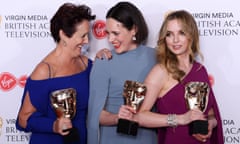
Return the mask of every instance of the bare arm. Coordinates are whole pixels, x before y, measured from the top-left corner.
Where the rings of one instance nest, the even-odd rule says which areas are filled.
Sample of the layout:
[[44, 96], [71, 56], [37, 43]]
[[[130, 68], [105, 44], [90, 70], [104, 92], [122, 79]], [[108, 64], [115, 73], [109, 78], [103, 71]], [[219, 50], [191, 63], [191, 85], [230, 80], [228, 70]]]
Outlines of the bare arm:
[[[157, 99], [158, 98], [159, 98], [166, 93], [167, 89], [173, 85], [172, 83], [168, 83], [169, 79], [169, 75], [168, 74], [160, 65], [156, 65], [151, 71], [148, 75], [144, 83], [147, 87], [147, 93], [144, 100], [139, 112], [136, 113], [132, 108], [128, 107], [121, 107], [119, 114], [119, 117], [124, 117], [128, 119], [132, 119], [137, 122], [141, 125], [145, 127], [162, 127], [171, 126], [173, 127], [179, 125], [185, 125], [196, 119], [204, 119], [204, 116], [201, 111], [197, 110], [192, 110], [180, 115], [170, 114], [160, 114], [155, 112], [151, 112], [151, 110]], [[130, 114], [126, 111], [130, 111], [137, 114]]]
[[215, 115], [213, 109], [210, 109], [208, 115], [208, 121], [210, 128], [208, 129], [212, 129], [211, 130], [217, 126], [217, 121], [215, 117]]
[[116, 125], [118, 120], [118, 115], [116, 114], [111, 113], [105, 110], [102, 110], [101, 114], [100, 115], [100, 124], [103, 125]]
[[31, 115], [33, 113], [36, 111], [35, 107], [33, 106], [30, 100], [29, 94], [27, 93], [23, 102], [23, 104], [20, 110], [18, 115], [19, 121], [19, 125], [24, 128], [26, 128], [27, 124], [27, 121], [28, 119]]
[[[30, 98], [30, 96], [28, 92], [26, 92], [25, 99], [24, 97], [23, 103], [20, 109], [18, 116], [19, 121], [19, 125], [23, 128], [26, 128], [27, 124], [27, 121], [32, 114], [32, 113], [36, 112], [36, 108], [32, 105]], [[40, 63], [35, 69], [31, 75], [31, 79], [38, 80], [45, 79], [49, 77], [49, 70], [48, 66], [44, 63]]]
[[154, 128], [159, 127], [175, 127], [179, 125], [186, 125], [195, 120], [200, 120], [198, 119], [204, 120], [204, 117], [201, 111], [197, 110], [191, 110], [183, 114], [177, 114], [179, 115], [173, 114], [161, 114], [148, 111], [143, 111], [134, 116], [135, 121], [138, 121], [140, 124], [141, 125], [145, 127], [150, 127]]
[[140, 125], [147, 127], [156, 127], [167, 126], [167, 115], [163, 115], [156, 113], [151, 112], [151, 110], [154, 104], [159, 96], [162, 89], [164, 85], [164, 81], [166, 81], [166, 78], [164, 77], [165, 73], [160, 67], [159, 65], [156, 65], [150, 72], [144, 82], [144, 83], [147, 87], [147, 92], [143, 103], [141, 107], [139, 112], [134, 116], [134, 119], [140, 123]]

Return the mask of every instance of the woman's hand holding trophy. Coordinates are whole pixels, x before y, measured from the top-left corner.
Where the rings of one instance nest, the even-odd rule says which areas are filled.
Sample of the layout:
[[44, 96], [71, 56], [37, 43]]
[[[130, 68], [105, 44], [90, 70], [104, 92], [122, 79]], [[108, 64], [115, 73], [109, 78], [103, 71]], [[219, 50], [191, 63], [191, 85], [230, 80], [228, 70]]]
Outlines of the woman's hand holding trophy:
[[71, 119], [75, 116], [76, 110], [76, 96], [77, 94], [75, 89], [71, 88], [66, 88], [68, 89], [63, 89], [57, 90], [52, 92], [50, 97], [52, 106], [54, 108], [57, 118], [57, 119], [54, 124], [54, 131], [62, 135], [63, 135], [64, 141], [66, 143], [72, 142], [79, 141], [79, 139], [78, 130], [72, 126]]

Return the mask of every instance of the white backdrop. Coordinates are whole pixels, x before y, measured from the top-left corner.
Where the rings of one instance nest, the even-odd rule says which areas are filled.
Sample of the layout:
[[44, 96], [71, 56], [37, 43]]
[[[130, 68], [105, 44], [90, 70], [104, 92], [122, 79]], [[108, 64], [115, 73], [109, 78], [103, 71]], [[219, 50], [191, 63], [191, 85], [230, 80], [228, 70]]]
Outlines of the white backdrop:
[[[225, 141], [226, 144], [236, 144], [240, 143], [240, 117], [239, 112], [240, 108], [239, 101], [240, 101], [239, 94], [240, 84], [239, 79], [240, 67], [238, 63], [240, 60], [239, 52], [240, 53], [239, 45], [240, 39], [240, 13], [238, 0], [210, 0], [193, 1], [185, 0], [176, 0], [166, 1], [149, 0], [145, 1], [135, 0], [130, 0], [141, 9], [147, 21], [149, 27], [150, 33], [147, 45], [155, 48], [158, 32], [165, 13], [171, 10], [182, 9], [188, 10], [194, 15], [199, 27], [201, 42], [201, 46], [204, 56], [204, 63], [208, 70], [216, 97], [219, 104], [223, 120]], [[18, 111], [26, 78], [31, 72], [37, 63], [50, 51], [54, 48], [54, 44], [49, 32], [49, 21], [60, 5], [68, 1], [58, 0], [45, 0], [37, 1], [27, 0], [23, 1], [15, 0], [0, 1], [0, 144], [28, 144], [29, 134], [17, 131], [15, 128], [15, 123], [17, 112]], [[91, 48], [88, 57], [93, 58], [97, 50], [105, 47], [109, 48], [106, 38], [103, 32], [106, 11], [112, 6], [118, 2], [118, 0], [86, 0], [78, 1], [69, 1], [70, 2], [86, 4], [92, 8], [93, 12], [97, 15], [97, 19], [92, 24], [91, 37]]]

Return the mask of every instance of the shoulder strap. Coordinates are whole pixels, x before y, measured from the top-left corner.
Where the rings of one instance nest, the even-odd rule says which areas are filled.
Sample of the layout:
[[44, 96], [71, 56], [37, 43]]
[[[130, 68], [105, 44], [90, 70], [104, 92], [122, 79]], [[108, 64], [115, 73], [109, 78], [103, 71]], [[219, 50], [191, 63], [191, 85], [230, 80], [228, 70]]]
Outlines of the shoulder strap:
[[49, 72], [49, 78], [51, 78], [51, 69], [50, 64], [44, 61], [41, 62], [45, 64], [48, 66]]
[[87, 67], [87, 66], [81, 56], [80, 57], [80, 58], [85, 67], [86, 69]]

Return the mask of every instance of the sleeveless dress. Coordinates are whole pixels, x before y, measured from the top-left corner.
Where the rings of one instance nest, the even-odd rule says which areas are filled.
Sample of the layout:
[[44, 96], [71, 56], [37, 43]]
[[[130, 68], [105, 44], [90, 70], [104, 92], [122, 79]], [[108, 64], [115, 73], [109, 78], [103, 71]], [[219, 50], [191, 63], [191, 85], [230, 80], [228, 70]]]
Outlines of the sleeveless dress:
[[88, 102], [89, 94], [89, 77], [92, 65], [92, 61], [88, 60], [87, 68], [83, 71], [79, 73], [73, 75], [53, 78], [51, 78], [44, 80], [33, 80], [30, 78], [28, 78], [26, 84], [23, 95], [22, 102], [23, 102], [26, 93], [28, 92], [30, 97], [31, 102], [37, 111], [32, 114], [29, 118], [27, 122], [27, 126], [25, 129], [20, 127], [17, 119], [16, 125], [16, 129], [27, 132], [31, 132], [30, 140], [30, 144], [63, 144], [63, 137], [60, 135], [53, 132], [53, 124], [56, 119], [56, 115], [50, 101], [50, 93], [56, 90], [68, 88], [73, 88], [77, 91], [76, 102], [76, 114], [72, 121], [73, 127], [77, 128], [78, 132], [79, 132], [80, 142], [72, 143], [70, 144], [86, 144], [87, 133], [86, 124], [86, 119]]
[[[157, 111], [162, 114], [182, 114], [188, 111], [184, 96], [185, 92], [185, 85], [189, 82], [196, 81], [203, 82], [207, 82], [210, 87], [211, 87], [206, 69], [200, 63], [194, 62], [193, 66], [191, 70], [186, 76], [183, 80], [183, 81], [174, 86], [171, 90], [166, 93], [166, 95], [161, 98], [158, 99], [156, 105], [157, 103]], [[177, 144], [181, 141], [181, 144], [201, 144], [203, 143], [197, 140], [189, 134], [189, 127], [187, 126], [177, 126], [176, 128], [168, 127], [163, 128], [159, 128], [159, 132], [158, 136], [159, 140], [158, 144]], [[211, 139], [209, 139], [203, 144], [223, 144], [223, 140], [222, 123], [217, 103], [213, 93], [212, 88], [210, 88], [209, 99], [207, 108], [205, 112], [206, 116], [208, 112], [211, 107], [213, 108], [215, 115], [216, 118], [218, 123], [216, 128], [214, 128], [213, 133]]]
[[131, 80], [141, 82], [143, 82], [146, 76], [149, 72], [156, 62], [155, 55], [155, 49], [141, 45], [134, 50], [124, 53], [120, 54], [116, 54], [115, 51], [112, 51], [113, 56], [111, 60], [96, 60], [93, 66], [90, 77], [90, 94], [89, 101], [88, 126], [88, 144], [157, 144], [157, 138], [156, 131], [152, 129], [143, 128], [139, 128], [137, 136], [131, 136], [117, 133], [117, 125], [107, 126], [103, 126], [99, 124], [99, 120], [100, 112], [104, 109], [112, 113], [117, 113], [121, 105], [124, 104], [124, 99], [122, 94], [123, 90], [124, 82], [127, 80]]

